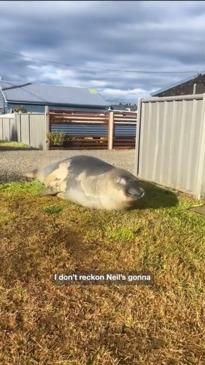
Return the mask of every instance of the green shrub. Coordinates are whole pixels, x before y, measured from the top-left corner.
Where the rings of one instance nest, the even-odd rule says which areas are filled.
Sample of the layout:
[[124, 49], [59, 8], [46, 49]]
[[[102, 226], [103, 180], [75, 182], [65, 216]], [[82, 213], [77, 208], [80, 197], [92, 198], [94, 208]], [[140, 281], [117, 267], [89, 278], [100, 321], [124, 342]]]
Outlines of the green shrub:
[[49, 132], [47, 136], [49, 140], [50, 143], [54, 145], [63, 145], [63, 144], [65, 137], [64, 133], [58, 132]]

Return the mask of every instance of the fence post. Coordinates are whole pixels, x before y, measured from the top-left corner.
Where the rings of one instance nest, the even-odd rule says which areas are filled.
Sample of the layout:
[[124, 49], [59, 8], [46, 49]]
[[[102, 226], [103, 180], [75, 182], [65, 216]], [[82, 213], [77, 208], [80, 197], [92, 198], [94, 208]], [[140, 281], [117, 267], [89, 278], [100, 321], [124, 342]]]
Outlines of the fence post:
[[138, 102], [137, 114], [136, 119], [136, 135], [135, 152], [134, 170], [134, 175], [138, 176], [139, 174], [140, 156], [140, 146], [141, 128], [141, 119], [142, 103], [144, 99], [139, 99]]
[[114, 112], [109, 112], [109, 116], [108, 131], [108, 150], [112, 150], [113, 149], [113, 145], [114, 129]]
[[29, 144], [28, 142], [29, 146], [31, 146], [31, 125], [30, 116], [30, 112], [28, 112], [28, 140]]
[[200, 199], [205, 196], [204, 195], [205, 192], [202, 190], [204, 189], [203, 182], [203, 175], [205, 167], [205, 92], [203, 95], [203, 104], [202, 121], [200, 134], [201, 136], [201, 143], [199, 151], [198, 171], [196, 185], [196, 193], [195, 195], [197, 199]]
[[19, 111], [18, 113], [19, 119], [20, 133], [20, 142], [22, 142], [22, 122], [21, 124], [22, 120], [21, 122], [21, 115]]
[[50, 123], [49, 110], [48, 106], [45, 106], [45, 132], [44, 139], [43, 150], [45, 151], [49, 150], [49, 141], [47, 135], [49, 131], [50, 127], [49, 125]]

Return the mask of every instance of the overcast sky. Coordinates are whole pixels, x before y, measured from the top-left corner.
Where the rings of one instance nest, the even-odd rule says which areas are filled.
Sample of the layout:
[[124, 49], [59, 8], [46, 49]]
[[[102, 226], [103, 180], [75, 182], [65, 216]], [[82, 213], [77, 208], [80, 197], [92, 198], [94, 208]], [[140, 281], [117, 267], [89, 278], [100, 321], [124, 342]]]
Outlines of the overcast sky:
[[[205, 70], [205, 3], [196, 1], [172, 2], [143, 1], [139, 2], [122, 1], [46, 2], [22, 2], [0, 2], [0, 36], [1, 40], [0, 55], [0, 74], [5, 80], [18, 81], [32, 81], [82, 87], [96, 88], [107, 100], [117, 102], [121, 101], [136, 102], [137, 98], [147, 96], [152, 92], [180, 79], [185, 79], [195, 73]], [[179, 71], [190, 71], [193, 73], [179, 74], [162, 74], [166, 70]], [[153, 71], [159, 71], [159, 74], [147, 74], [132, 72], [132, 70]]]

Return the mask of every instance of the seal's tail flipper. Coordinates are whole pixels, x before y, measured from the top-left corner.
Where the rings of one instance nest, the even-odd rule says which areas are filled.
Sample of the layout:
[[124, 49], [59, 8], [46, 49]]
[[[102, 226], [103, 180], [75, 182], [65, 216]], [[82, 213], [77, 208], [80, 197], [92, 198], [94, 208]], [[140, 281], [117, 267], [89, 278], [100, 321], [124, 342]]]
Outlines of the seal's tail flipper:
[[37, 175], [38, 170], [36, 169], [35, 169], [32, 171], [24, 174], [24, 177], [29, 178], [35, 179]]

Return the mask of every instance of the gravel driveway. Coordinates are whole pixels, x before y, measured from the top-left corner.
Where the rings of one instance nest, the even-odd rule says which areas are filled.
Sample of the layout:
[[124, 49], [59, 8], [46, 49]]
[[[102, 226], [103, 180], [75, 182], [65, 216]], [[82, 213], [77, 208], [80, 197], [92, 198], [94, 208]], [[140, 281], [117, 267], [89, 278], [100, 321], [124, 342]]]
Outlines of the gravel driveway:
[[126, 169], [133, 173], [134, 165], [134, 150], [118, 151], [99, 150], [81, 151], [74, 150], [74, 151], [69, 150], [63, 151], [64, 150], [38, 151], [21, 151], [0, 151], [0, 181], [5, 182], [23, 179], [23, 174], [36, 168], [43, 167], [51, 162], [59, 160], [76, 155], [89, 155], [97, 157], [102, 159], [112, 164]]

